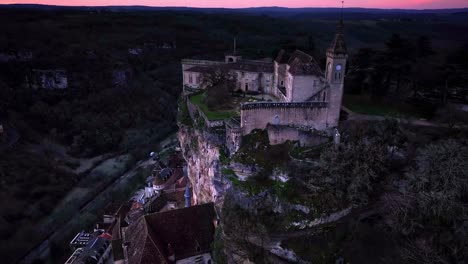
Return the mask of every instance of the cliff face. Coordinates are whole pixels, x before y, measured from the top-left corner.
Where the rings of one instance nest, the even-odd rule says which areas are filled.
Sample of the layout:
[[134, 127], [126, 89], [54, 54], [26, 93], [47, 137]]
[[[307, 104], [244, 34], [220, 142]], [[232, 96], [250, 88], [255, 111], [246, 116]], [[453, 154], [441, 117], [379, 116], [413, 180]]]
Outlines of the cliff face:
[[216, 136], [205, 131], [185, 126], [181, 126], [178, 133], [178, 136], [184, 157], [187, 163], [187, 171], [193, 190], [193, 197], [192, 199], [195, 204], [210, 202], [215, 202], [218, 206], [222, 205], [223, 195], [225, 188], [225, 184], [223, 181], [220, 166], [220, 151], [221, 142]]

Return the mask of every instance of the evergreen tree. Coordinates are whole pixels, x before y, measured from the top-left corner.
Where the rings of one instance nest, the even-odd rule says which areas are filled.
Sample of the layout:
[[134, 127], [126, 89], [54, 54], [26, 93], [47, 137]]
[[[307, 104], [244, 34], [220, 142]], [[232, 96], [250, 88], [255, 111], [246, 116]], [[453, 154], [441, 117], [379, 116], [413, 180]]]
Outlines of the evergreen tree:
[[420, 36], [417, 41], [417, 53], [420, 58], [424, 58], [435, 54], [432, 47], [432, 42], [430, 38], [426, 36]]

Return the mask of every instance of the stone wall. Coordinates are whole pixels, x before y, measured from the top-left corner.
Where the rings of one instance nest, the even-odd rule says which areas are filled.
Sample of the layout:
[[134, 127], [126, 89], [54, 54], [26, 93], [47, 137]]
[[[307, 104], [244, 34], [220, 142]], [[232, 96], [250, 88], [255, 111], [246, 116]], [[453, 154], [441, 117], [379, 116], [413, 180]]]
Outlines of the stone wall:
[[236, 71], [237, 79], [237, 89], [240, 89], [245, 92], [259, 92], [259, 91], [261, 87], [261, 77], [259, 73], [255, 72]]
[[187, 106], [189, 113], [190, 117], [195, 121], [198, 117], [201, 117], [204, 121], [206, 127], [208, 128], [212, 128], [223, 127], [224, 125], [224, 120], [209, 120], [204, 113], [200, 110], [198, 106], [197, 106], [191, 102], [189, 97], [187, 97], [186, 100]]
[[226, 126], [225, 130], [226, 132], [226, 147], [227, 147], [230, 154], [231, 155], [232, 155], [236, 152], [237, 152], [240, 147], [242, 140], [242, 130], [240, 126], [240, 122], [237, 120], [230, 120], [225, 122]]
[[192, 88], [202, 88], [201, 86], [203, 79], [203, 77], [201, 73], [197, 72], [184, 71], [183, 74], [183, 85]]
[[318, 91], [322, 90], [325, 85], [324, 81], [321, 81], [320, 77], [309, 75], [297, 75], [299, 76], [294, 76], [292, 93], [292, 101], [304, 101], [308, 99], [318, 92]]
[[289, 126], [273, 125], [268, 125], [267, 130], [270, 144], [274, 145], [283, 143], [287, 141], [298, 141], [300, 146], [310, 146], [317, 145], [328, 142], [330, 138], [326, 135], [317, 131], [311, 130], [306, 130], [294, 127]]
[[304, 126], [320, 130], [328, 129], [327, 120], [328, 103], [322, 102], [307, 102], [285, 103], [267, 103], [245, 103], [241, 105], [241, 126], [245, 135], [256, 129], [265, 129], [268, 124], [295, 126]]

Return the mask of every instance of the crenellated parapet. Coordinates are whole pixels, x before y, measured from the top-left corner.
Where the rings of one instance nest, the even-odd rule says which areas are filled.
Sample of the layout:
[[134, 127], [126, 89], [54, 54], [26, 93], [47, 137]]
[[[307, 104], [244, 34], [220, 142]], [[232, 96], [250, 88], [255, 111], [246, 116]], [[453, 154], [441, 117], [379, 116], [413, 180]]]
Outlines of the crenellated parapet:
[[328, 108], [328, 102], [258, 102], [256, 103], [245, 103], [241, 105], [241, 124], [243, 135], [248, 134], [255, 129], [265, 129], [270, 124], [275, 125], [294, 126], [301, 125], [319, 130], [324, 130], [330, 127], [327, 122]]
[[262, 109], [283, 108], [289, 108], [287, 109], [296, 108], [325, 108], [329, 105], [328, 104], [327, 102], [254, 102], [256, 103], [248, 102], [250, 103], [245, 103], [241, 104], [241, 110]]

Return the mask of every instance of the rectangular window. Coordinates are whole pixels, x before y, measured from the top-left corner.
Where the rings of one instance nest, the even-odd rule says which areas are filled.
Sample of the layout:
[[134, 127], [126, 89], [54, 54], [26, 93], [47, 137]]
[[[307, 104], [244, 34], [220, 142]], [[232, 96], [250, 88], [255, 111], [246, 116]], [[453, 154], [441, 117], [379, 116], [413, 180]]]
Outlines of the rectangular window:
[[189, 83], [192, 84], [193, 83], [192, 74], [189, 74]]

